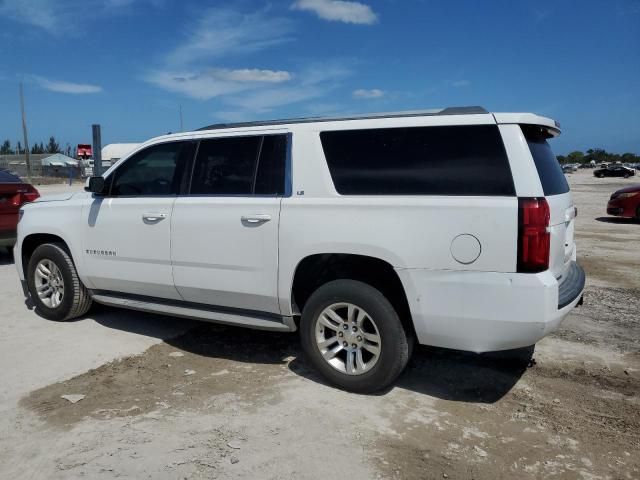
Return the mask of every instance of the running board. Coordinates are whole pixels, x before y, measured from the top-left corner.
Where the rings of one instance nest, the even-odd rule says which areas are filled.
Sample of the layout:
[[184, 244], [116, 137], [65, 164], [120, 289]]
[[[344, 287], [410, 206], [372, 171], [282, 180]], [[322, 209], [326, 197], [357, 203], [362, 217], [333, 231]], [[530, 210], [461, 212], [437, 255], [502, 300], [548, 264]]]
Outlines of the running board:
[[223, 312], [201, 308], [194, 308], [146, 300], [126, 298], [98, 293], [93, 293], [92, 300], [104, 305], [146, 312], [157, 313], [173, 316], [206, 321], [210, 322], [262, 330], [286, 332], [292, 332], [296, 330], [296, 324], [291, 316], [274, 317], [250, 314]]

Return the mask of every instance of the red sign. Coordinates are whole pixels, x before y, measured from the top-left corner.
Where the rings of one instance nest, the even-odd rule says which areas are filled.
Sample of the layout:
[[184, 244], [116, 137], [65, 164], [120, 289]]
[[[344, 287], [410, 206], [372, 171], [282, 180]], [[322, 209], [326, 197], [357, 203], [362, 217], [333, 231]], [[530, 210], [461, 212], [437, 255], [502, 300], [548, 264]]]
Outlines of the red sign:
[[77, 155], [78, 157], [83, 159], [87, 159], [92, 157], [92, 145], [88, 144], [78, 144], [77, 147]]

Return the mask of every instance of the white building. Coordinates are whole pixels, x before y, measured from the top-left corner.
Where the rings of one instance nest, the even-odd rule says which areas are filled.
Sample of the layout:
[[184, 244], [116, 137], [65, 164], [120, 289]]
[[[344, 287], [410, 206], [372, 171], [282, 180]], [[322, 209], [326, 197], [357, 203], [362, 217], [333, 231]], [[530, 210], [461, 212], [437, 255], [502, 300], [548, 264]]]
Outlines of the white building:
[[138, 147], [141, 143], [117, 143], [115, 144], [109, 144], [104, 146], [101, 151], [103, 165], [111, 165], [131, 152]]

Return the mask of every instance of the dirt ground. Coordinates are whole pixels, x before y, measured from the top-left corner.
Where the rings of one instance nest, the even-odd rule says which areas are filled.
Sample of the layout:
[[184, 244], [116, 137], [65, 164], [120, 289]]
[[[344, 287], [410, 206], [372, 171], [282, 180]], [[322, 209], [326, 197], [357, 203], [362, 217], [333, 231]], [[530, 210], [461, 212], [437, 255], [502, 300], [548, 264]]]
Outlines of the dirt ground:
[[[578, 210], [576, 233], [579, 260], [588, 274], [585, 303], [567, 318], [559, 330], [530, 349], [482, 355], [425, 347], [417, 348], [409, 366], [394, 388], [375, 396], [352, 395], [327, 386], [306, 364], [295, 336], [195, 323], [184, 327], [183, 320], [162, 318], [183, 332], [131, 355], [125, 355], [61, 381], [47, 382], [17, 398], [7, 395], [0, 411], [0, 478], [145, 478], [176, 479], [221, 478], [310, 479], [344, 476], [354, 479], [498, 479], [502, 478], [615, 479], [640, 479], [640, 223], [605, 217], [606, 200], [614, 190], [635, 182], [631, 179], [597, 179], [583, 171], [569, 176]], [[147, 314], [116, 311], [97, 306], [89, 318], [66, 326], [72, 330], [90, 321], [105, 325], [115, 315], [129, 316], [117, 326], [120, 333], [141, 334], [135, 323], [149, 325], [156, 317]], [[60, 397], [72, 393], [86, 396], [75, 404]], [[88, 331], [86, 341], [91, 342], [91, 335], [109, 335], [109, 331]], [[1, 368], [19, 372], [25, 365], [13, 364]], [[0, 319], [9, 311], [4, 303], [0, 305]], [[30, 321], [32, 330], [46, 321]], [[29, 342], [29, 335], [15, 337]]]

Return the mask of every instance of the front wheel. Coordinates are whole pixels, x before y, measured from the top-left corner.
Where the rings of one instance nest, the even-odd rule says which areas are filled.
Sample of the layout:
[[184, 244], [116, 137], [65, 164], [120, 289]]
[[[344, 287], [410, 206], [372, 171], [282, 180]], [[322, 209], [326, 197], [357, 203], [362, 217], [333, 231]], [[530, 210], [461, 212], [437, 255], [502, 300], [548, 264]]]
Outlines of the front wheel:
[[300, 331], [302, 347], [310, 361], [319, 372], [333, 384], [345, 390], [360, 393], [371, 393], [385, 388], [392, 384], [404, 369], [409, 359], [413, 338], [405, 330], [393, 306], [381, 292], [367, 284], [352, 280], [335, 280], [324, 285], [314, 292], [305, 305], [300, 325]]
[[46, 319], [58, 321], [70, 320], [85, 314], [89, 309], [92, 302], [88, 292], [78, 277], [74, 264], [69, 254], [61, 244], [43, 244], [36, 248], [29, 260], [27, 268], [27, 283], [30, 295], [37, 313]]

